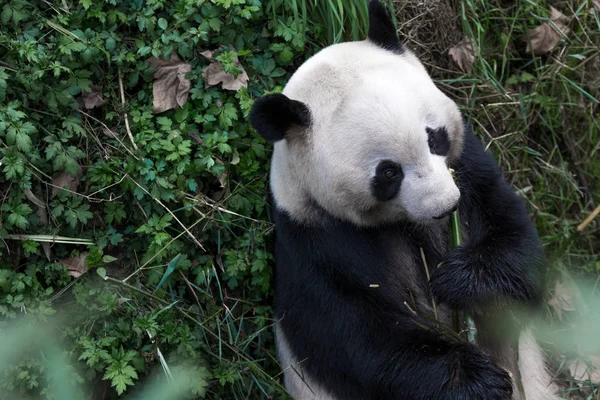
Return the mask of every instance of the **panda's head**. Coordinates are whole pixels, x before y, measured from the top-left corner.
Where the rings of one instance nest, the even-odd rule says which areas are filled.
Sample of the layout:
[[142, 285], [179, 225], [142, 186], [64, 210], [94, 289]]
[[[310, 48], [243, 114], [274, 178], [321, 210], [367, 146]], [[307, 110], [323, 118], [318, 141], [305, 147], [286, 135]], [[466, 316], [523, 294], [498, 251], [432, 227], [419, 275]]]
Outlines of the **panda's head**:
[[281, 94], [268, 95], [256, 100], [250, 115], [251, 124], [264, 138], [275, 143], [271, 169], [271, 187], [277, 206], [299, 221], [316, 222], [322, 217], [322, 211], [364, 227], [407, 220], [419, 223], [432, 223], [449, 214], [457, 207], [460, 195], [448, 168], [449, 163], [461, 154], [463, 139], [463, 122], [457, 106], [436, 87], [418, 59], [400, 43], [387, 9], [377, 1], [373, 0], [369, 5], [370, 28], [367, 40], [337, 44], [325, 48], [305, 62], [294, 74]]

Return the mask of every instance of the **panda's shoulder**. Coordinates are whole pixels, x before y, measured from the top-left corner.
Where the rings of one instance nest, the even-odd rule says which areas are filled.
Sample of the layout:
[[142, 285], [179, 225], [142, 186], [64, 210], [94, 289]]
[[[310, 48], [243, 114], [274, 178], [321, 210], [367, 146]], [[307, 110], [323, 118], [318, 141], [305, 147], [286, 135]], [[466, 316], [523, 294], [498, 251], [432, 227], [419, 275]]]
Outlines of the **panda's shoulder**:
[[473, 178], [487, 180], [501, 178], [501, 171], [495, 158], [484, 146], [483, 142], [475, 134], [472, 128], [469, 124], [465, 124], [463, 146], [460, 157], [450, 165], [460, 174], [465, 173]]

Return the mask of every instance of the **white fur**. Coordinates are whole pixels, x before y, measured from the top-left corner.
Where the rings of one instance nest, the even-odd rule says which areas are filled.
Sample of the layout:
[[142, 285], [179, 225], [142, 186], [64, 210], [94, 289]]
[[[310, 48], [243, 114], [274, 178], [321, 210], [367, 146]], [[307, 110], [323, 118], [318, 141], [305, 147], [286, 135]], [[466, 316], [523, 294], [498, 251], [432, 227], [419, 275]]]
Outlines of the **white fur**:
[[545, 358], [543, 352], [538, 343], [531, 329], [529, 328], [520, 333], [519, 346], [518, 352], [519, 356], [519, 369], [525, 395], [525, 400], [559, 400], [561, 397], [557, 394], [559, 390], [558, 386], [552, 382], [552, 378], [544, 362]]
[[337, 400], [312, 380], [308, 376], [303, 370], [302, 365], [293, 354], [283, 332], [278, 324], [276, 324], [275, 331], [278, 358], [284, 374], [284, 383], [287, 391], [297, 400]]
[[[367, 41], [336, 44], [323, 50], [304, 63], [292, 77], [282, 93], [306, 104], [311, 112], [312, 124], [307, 131], [288, 134], [288, 138], [275, 144], [271, 175], [272, 190], [278, 206], [289, 211], [294, 218], [309, 220], [316, 218], [307, 199], [317, 199], [319, 205], [332, 214], [360, 225], [373, 225], [407, 218], [420, 222], [430, 222], [433, 218], [450, 210], [459, 200], [459, 192], [448, 171], [445, 157], [432, 155], [428, 147], [426, 128], [446, 127], [452, 144], [451, 158], [460, 154], [462, 139], [462, 119], [457, 106], [436, 87], [416, 57], [407, 51], [401, 55], [387, 51]], [[377, 164], [385, 159], [400, 163], [405, 174], [399, 196], [387, 202], [377, 201], [372, 194], [370, 186]]]

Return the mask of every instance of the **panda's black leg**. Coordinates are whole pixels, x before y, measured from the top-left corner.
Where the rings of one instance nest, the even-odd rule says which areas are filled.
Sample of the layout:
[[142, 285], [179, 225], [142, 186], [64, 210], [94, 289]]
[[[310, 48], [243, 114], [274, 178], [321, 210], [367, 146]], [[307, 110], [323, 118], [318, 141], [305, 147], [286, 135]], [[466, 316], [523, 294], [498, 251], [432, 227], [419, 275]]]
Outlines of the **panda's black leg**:
[[378, 387], [373, 389], [372, 393], [378, 393], [373, 398], [402, 399], [471, 400], [510, 400], [513, 392], [511, 377], [505, 370], [497, 366], [489, 356], [472, 344], [451, 344], [427, 331], [415, 332], [408, 341], [402, 343], [401, 351], [396, 354], [390, 353], [385, 361], [384, 368], [375, 382]]
[[459, 186], [461, 190], [460, 212], [466, 239], [464, 245], [449, 252], [445, 257], [440, 267], [432, 273], [430, 284], [433, 295], [440, 301], [456, 309], [475, 309], [482, 305], [500, 305], [512, 301], [528, 302], [538, 300], [541, 281], [541, 268], [544, 258], [541, 242], [533, 225], [528, 216], [524, 203], [503, 179], [499, 168], [494, 160], [471, 131], [467, 129], [463, 154], [458, 162], [453, 166], [457, 172]]

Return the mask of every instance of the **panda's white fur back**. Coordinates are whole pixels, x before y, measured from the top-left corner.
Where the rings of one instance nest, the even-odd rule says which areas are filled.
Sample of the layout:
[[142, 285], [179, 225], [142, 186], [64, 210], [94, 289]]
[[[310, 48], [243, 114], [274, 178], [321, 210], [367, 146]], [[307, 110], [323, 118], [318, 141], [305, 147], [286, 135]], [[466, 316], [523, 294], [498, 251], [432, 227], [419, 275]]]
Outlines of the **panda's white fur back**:
[[545, 363], [545, 357], [543, 351], [540, 347], [531, 328], [527, 328], [521, 334], [519, 340], [519, 348], [518, 350], [519, 360], [518, 364], [524, 391], [524, 400], [556, 400], [560, 399], [559, 392], [559, 386], [554, 382], [550, 373]]

